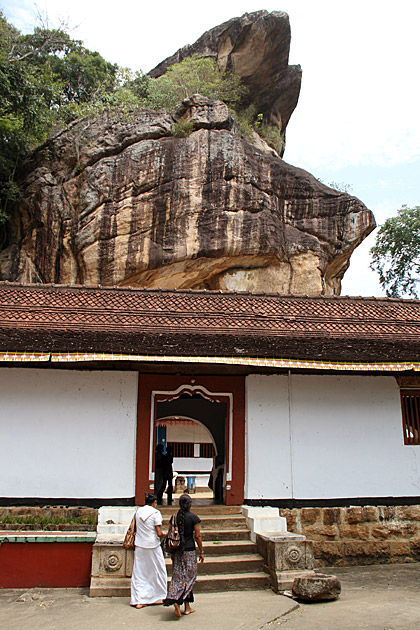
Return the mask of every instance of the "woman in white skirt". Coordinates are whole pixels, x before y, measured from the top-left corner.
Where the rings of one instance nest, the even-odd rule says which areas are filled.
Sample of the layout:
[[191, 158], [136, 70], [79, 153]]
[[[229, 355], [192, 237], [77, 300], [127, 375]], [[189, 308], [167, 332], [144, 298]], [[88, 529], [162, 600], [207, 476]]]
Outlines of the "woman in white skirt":
[[134, 560], [131, 582], [131, 605], [137, 608], [142, 608], [165, 598], [167, 591], [167, 575], [164, 558], [161, 546], [161, 540], [164, 536], [161, 528], [162, 524], [162, 516], [157, 507], [157, 497], [153, 494], [147, 494], [144, 506], [137, 509], [136, 514], [136, 526]]

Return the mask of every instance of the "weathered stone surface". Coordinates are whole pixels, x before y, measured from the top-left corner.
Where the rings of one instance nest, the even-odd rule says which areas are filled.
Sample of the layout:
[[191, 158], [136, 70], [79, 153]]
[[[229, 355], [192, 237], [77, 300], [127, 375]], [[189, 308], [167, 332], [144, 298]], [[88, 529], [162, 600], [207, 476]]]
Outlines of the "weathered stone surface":
[[319, 574], [318, 575], [296, 578], [293, 583], [292, 590], [294, 596], [299, 599], [306, 601], [334, 600], [338, 598], [341, 592], [341, 586], [340, 582], [336, 576], [323, 575]]
[[[160, 77], [173, 64], [195, 54], [215, 58], [221, 71], [229, 71], [241, 77], [249, 92], [248, 102], [254, 104], [258, 112], [263, 114], [265, 121], [277, 125], [283, 134], [298, 100], [301, 82], [301, 66], [289, 66], [288, 61], [291, 35], [288, 15], [283, 12], [258, 11], [253, 13], [245, 13], [241, 18], [234, 18], [206, 32], [192, 45], [184, 47], [162, 62], [149, 73], [152, 77]], [[281, 154], [285, 146], [279, 146], [278, 149]]]
[[303, 532], [309, 539], [316, 540], [321, 540], [335, 538], [338, 533], [338, 529], [334, 526], [327, 526], [316, 524], [305, 527], [301, 527]]
[[193, 129], [223, 129], [232, 130], [234, 126], [234, 120], [226, 104], [221, 101], [212, 101], [198, 94], [194, 94], [183, 101], [176, 109], [174, 113], [174, 117], [177, 121], [181, 120], [192, 125]]
[[[341, 281], [354, 248], [375, 228], [374, 216], [358, 199], [326, 187], [308, 173], [287, 164], [255, 133], [246, 141], [239, 136], [226, 104], [195, 95], [184, 100], [171, 116], [164, 110], [128, 114], [105, 113], [95, 119], [78, 120], [38, 149], [28, 162], [24, 197], [12, 214], [9, 248], [0, 253], [0, 279], [30, 282], [148, 287], [235, 290], [286, 294], [331, 295], [340, 293]], [[241, 76], [249, 89], [249, 99], [266, 120], [284, 132], [299, 95], [301, 68], [288, 66], [290, 31], [287, 14], [262, 11], [231, 20], [204, 34], [194, 45], [180, 50], [149, 73], [156, 78], [172, 64], [194, 53], [215, 57], [220, 67]]]
[[343, 546], [342, 542], [328, 541], [316, 541], [313, 543], [314, 557], [318, 560], [323, 560], [327, 564], [339, 564], [339, 562], [343, 557]]
[[229, 130], [230, 114], [222, 103], [212, 103], [196, 96], [183, 103], [182, 115], [198, 129], [187, 137], [172, 137], [173, 120], [166, 112], [146, 111], [127, 119], [117, 114], [105, 114], [94, 120], [81, 120], [49, 141], [35, 153], [28, 167], [25, 196], [11, 220], [12, 244], [2, 257], [1, 279], [93, 285], [97, 284], [171, 288], [200, 288], [331, 295], [339, 293], [341, 279], [352, 251], [374, 226], [373, 216], [358, 199], [327, 188], [308, 173], [260, 151]]
[[351, 539], [368, 540], [370, 537], [370, 532], [367, 526], [362, 524], [355, 524], [351, 525], [340, 525], [339, 530], [340, 538], [344, 540], [347, 539]]

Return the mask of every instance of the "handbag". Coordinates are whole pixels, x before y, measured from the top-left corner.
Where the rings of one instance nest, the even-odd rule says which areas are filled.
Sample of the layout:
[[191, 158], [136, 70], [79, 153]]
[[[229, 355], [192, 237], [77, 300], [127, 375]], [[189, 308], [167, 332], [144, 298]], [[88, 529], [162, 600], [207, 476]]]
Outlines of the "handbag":
[[135, 546], [136, 521], [136, 514], [134, 514], [125, 536], [123, 543], [123, 548], [130, 550], [133, 550]]
[[181, 539], [177, 523], [177, 519], [175, 514], [171, 516], [170, 522], [171, 524], [171, 529], [166, 536], [165, 541], [164, 548], [167, 553], [175, 553], [179, 548], [181, 544]]

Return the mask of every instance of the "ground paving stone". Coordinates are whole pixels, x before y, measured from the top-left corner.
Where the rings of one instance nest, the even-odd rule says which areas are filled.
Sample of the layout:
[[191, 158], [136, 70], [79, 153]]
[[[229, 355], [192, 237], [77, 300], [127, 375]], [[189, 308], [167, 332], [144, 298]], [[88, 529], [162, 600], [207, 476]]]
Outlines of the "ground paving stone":
[[266, 590], [197, 594], [194, 606], [197, 612], [191, 616], [176, 620], [171, 610], [158, 606], [137, 610], [130, 607], [128, 598], [88, 598], [87, 589], [48, 589], [0, 590], [0, 630], [135, 630], [155, 630], [168, 627], [174, 622], [195, 630], [296, 630], [356, 630], [360, 629], [379, 630], [420, 630], [420, 563], [407, 564], [322, 569], [322, 573], [332, 573], [339, 577], [342, 587], [341, 597], [335, 601], [304, 604]]

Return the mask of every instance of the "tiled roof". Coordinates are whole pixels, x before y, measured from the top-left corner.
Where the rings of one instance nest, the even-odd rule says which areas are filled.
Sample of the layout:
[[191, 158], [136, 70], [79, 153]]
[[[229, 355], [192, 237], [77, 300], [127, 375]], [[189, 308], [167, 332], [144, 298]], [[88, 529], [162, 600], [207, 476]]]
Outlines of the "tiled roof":
[[39, 352], [105, 352], [167, 355], [279, 357], [283, 358], [332, 361], [420, 361], [420, 301], [375, 298], [290, 296], [182, 290], [177, 291], [46, 285], [24, 285], [0, 283], [0, 352], [34, 351]]

